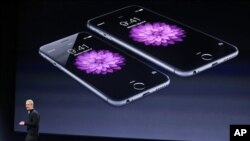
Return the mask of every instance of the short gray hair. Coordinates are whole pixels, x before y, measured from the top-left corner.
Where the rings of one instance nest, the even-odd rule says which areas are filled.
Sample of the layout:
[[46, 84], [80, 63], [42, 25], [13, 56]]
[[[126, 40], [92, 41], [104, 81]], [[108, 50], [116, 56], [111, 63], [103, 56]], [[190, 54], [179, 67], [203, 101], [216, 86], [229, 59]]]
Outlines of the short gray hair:
[[28, 99], [27, 101], [26, 99], [26, 103], [32, 103], [30, 104], [34, 105], [34, 103], [32, 99]]

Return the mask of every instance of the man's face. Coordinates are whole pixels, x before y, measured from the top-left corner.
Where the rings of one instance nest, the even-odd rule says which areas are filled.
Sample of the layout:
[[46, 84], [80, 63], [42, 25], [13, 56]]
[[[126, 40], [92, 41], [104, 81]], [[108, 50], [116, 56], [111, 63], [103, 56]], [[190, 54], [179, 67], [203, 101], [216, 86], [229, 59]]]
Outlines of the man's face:
[[28, 102], [26, 102], [26, 109], [29, 110], [33, 109], [33, 107], [32, 103]]

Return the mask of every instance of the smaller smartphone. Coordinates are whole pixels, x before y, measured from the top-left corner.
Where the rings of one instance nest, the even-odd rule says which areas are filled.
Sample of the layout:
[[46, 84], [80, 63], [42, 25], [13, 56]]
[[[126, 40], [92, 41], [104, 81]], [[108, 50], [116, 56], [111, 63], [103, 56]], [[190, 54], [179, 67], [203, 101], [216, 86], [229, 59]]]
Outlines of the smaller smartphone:
[[113, 41], [119, 44], [123, 47], [168, 70], [180, 76], [191, 76], [233, 58], [238, 55], [238, 50], [235, 46], [215, 37], [189, 26], [140, 6], [130, 6], [90, 19], [87, 24], [88, 28]]
[[117, 106], [123, 105], [152, 93], [170, 84], [170, 80], [168, 76], [150, 67], [110, 44], [86, 32], [80, 32], [42, 46], [39, 50], [39, 54], [54, 65], [92, 91], [110, 104]]

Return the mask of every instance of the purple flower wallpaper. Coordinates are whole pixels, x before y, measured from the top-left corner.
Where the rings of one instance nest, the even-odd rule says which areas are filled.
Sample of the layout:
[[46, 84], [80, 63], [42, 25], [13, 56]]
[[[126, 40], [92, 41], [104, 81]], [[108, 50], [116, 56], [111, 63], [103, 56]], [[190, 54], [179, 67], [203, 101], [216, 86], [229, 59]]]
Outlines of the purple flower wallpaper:
[[147, 23], [139, 25], [134, 27], [130, 30], [130, 34], [129, 36], [135, 41], [144, 43], [147, 47], [149, 45], [156, 46], [166, 46], [175, 44], [177, 42], [181, 42], [186, 35], [185, 36], [185, 31], [179, 27], [178, 27], [175, 25], [171, 25], [161, 22], [157, 22], [153, 23]]
[[112, 73], [116, 71], [121, 70], [123, 65], [125, 65], [125, 58], [119, 54], [118, 53], [114, 53], [108, 50], [97, 50], [99, 51], [92, 50], [92, 51], [78, 55], [75, 60], [75, 64], [77, 68], [89, 74], [105, 74]]

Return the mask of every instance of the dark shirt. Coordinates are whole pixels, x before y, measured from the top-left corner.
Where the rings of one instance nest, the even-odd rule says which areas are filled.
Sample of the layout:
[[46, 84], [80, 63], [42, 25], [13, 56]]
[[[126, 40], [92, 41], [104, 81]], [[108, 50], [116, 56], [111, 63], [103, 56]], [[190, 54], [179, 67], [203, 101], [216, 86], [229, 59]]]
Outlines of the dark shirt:
[[30, 110], [29, 113], [28, 119], [29, 120], [25, 121], [25, 125], [27, 126], [27, 133], [32, 136], [37, 136], [39, 135], [38, 130], [39, 132], [39, 128], [40, 114], [34, 109]]

